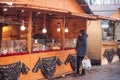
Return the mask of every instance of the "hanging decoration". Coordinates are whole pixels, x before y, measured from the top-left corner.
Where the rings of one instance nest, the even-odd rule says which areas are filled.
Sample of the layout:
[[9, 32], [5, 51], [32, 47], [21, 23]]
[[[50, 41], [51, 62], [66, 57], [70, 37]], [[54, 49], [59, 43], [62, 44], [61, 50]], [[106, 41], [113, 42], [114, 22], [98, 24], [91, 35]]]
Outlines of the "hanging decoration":
[[42, 32], [45, 33], [47, 33], [46, 24], [46, 14], [44, 14], [44, 20]]
[[[60, 66], [61, 64], [62, 66], [62, 63], [58, 57], [57, 56], [53, 56], [53, 57], [39, 58], [37, 62], [36, 63], [36, 64], [33, 69], [32, 72], [36, 73], [36, 71], [37, 73], [40, 68], [41, 70], [41, 71], [43, 75], [47, 80], [51, 80], [55, 74], [56, 69], [56, 65]], [[40, 66], [39, 67], [39, 65], [40, 65]]]
[[24, 25], [24, 20], [22, 20], [22, 26], [21, 24], [20, 30], [24, 31], [26, 29]]

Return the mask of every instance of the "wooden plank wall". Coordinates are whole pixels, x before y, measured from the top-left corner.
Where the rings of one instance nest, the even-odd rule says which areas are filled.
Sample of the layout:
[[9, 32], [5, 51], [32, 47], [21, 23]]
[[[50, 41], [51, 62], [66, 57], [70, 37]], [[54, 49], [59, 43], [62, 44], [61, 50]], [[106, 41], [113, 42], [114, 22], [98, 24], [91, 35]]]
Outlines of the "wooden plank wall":
[[99, 60], [101, 59], [101, 49], [102, 37], [102, 33], [101, 29], [100, 22], [99, 20], [95, 20], [95, 21], [90, 20], [89, 22], [88, 20], [88, 26], [87, 24], [88, 28], [87, 26], [88, 30], [87, 28], [88, 38], [88, 56], [90, 59], [94, 59]]
[[68, 26], [69, 32], [65, 34], [66, 38], [77, 38], [78, 34], [80, 30], [86, 30], [86, 21], [88, 20], [84, 19], [72, 19], [68, 22]]
[[20, 80], [34, 80], [43, 79], [44, 78], [43, 75], [42, 76], [40, 69], [37, 73], [33, 73], [32, 70], [34, 66], [39, 58], [43, 58], [47, 57], [58, 56], [60, 60], [61, 60], [63, 64], [60, 66], [57, 65], [57, 67], [56, 72], [54, 76], [58, 76], [59, 74], [59, 76], [65, 74], [69, 73], [67, 72], [72, 72], [72, 70], [70, 66], [70, 64], [66, 65], [64, 63], [67, 58], [69, 54], [75, 54], [76, 53], [74, 49], [70, 50], [60, 51], [46, 52], [37, 53], [35, 54], [36, 53], [32, 54], [22, 55], [15, 56], [1, 57], [0, 58], [0, 65], [4, 65], [9, 64], [16, 62], [21, 61], [27, 65], [30, 69], [29, 73], [26, 75], [22, 75], [21, 73]]
[[10, 36], [12, 32], [12, 27], [10, 26], [2, 26], [2, 40], [10, 40], [12, 38]]
[[[3, 26], [2, 29], [2, 40], [11, 40], [20, 39], [18, 38], [22, 39], [26, 39], [27, 37], [27, 35], [24, 35], [27, 33], [27, 29], [24, 31], [20, 31], [20, 26], [18, 25], [12, 25], [8, 26]], [[20, 36], [21, 34], [21, 38]]]
[[[65, 33], [65, 37], [68, 38], [77, 38], [79, 30], [84, 29], [82, 30], [86, 30], [86, 21], [88, 20], [82, 19], [70, 19], [68, 23], [68, 26], [67, 26], [69, 30], [69, 32], [67, 33]], [[62, 38], [61, 32], [57, 32], [57, 23], [60, 22], [61, 24], [61, 28], [63, 26], [62, 21], [63, 20], [53, 19], [52, 19], [50, 23], [51, 23], [50, 26], [50, 33], [52, 34], [52, 38], [57, 38], [58, 37]], [[55, 35], [55, 33], [56, 33], [56, 34]]]

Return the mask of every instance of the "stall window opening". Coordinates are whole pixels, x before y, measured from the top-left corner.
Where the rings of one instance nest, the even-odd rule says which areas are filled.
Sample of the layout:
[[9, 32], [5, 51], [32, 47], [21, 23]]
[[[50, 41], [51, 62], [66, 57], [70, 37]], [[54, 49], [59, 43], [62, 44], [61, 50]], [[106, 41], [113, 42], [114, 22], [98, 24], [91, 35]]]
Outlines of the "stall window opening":
[[104, 42], [108, 41], [109, 42], [114, 41], [114, 32], [115, 22], [113, 21], [107, 20], [103, 20], [101, 21], [102, 31], [102, 39]]

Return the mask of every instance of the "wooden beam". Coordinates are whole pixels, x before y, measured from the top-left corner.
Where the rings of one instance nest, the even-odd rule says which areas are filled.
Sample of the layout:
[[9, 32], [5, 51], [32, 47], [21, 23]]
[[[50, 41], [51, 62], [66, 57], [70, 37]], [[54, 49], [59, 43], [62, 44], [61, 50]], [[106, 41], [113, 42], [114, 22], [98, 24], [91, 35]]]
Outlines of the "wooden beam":
[[112, 18], [104, 16], [97, 15], [97, 19], [105, 20], [109, 20], [116, 21], [117, 19]]
[[80, 6], [88, 6], [88, 4], [80, 4]]
[[73, 16], [85, 18], [89, 19], [93, 19], [93, 20], [97, 19], [97, 16], [88, 14], [82, 13], [73, 13], [72, 11], [71, 15]]

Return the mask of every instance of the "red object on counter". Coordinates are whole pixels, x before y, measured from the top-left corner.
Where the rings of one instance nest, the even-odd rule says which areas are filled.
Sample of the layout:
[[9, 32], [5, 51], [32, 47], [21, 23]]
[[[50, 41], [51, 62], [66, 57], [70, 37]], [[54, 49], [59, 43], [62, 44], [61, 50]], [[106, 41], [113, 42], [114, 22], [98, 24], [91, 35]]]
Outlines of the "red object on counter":
[[5, 57], [9, 56], [22, 55], [28, 54], [28, 52], [15, 52], [13, 53], [1, 54], [0, 57]]

